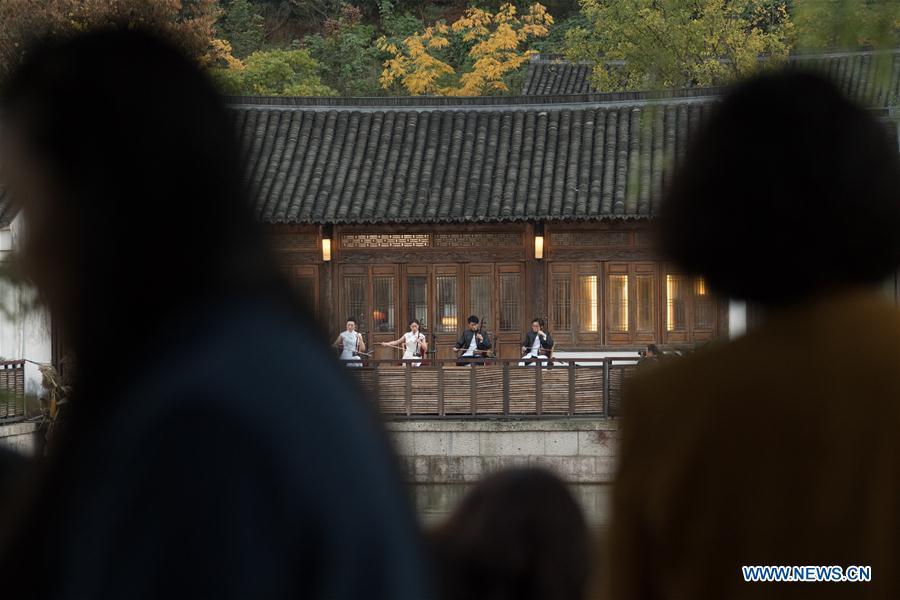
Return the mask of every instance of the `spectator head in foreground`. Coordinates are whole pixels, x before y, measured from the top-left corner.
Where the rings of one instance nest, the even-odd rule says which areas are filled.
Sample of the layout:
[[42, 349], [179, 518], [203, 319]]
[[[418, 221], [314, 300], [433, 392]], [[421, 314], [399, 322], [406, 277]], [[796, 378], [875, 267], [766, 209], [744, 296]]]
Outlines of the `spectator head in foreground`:
[[468, 493], [446, 521], [430, 532], [443, 600], [469, 600], [475, 598], [498, 600], [582, 600], [586, 592], [589, 566], [589, 533], [581, 510], [565, 483], [548, 471], [532, 468], [521, 468], [498, 472], [485, 478]]
[[[874, 114], [843, 98], [832, 83], [808, 73], [787, 71], [759, 76], [735, 86], [715, 109], [688, 148], [664, 202], [661, 237], [665, 253], [691, 274], [703, 275], [722, 299], [741, 297], [766, 308], [766, 318], [745, 335], [689, 354], [629, 381], [624, 394], [605, 577], [608, 597], [618, 600], [689, 598], [695, 600], [765, 598], [895, 598], [900, 596], [900, 551], [896, 534], [900, 509], [900, 441], [895, 431], [900, 418], [900, 312], [877, 287], [900, 263], [900, 166], [896, 144]], [[872, 567], [871, 583], [752, 583], [744, 580], [744, 565], [860, 565]]]
[[342, 375], [319, 335], [283, 280], [250, 211], [237, 140], [227, 109], [201, 69], [170, 44], [142, 31], [107, 29], [33, 47], [0, 94], [2, 173], [10, 195], [23, 209], [26, 227], [23, 263], [63, 334], [58, 341], [73, 350], [78, 365], [66, 434], [19, 511], [0, 510], [0, 564], [18, 575], [3, 584], [4, 598], [156, 598], [160, 597], [386, 599], [428, 599], [418, 528], [385, 438], [354, 386]]
[[900, 173], [896, 137], [889, 136], [888, 125], [840, 94], [834, 83], [805, 72], [785, 72], [760, 76], [737, 86], [717, 107], [691, 144], [664, 202], [661, 219], [663, 252], [690, 273], [703, 275], [720, 296], [743, 299], [771, 308], [801, 301], [842, 288], [877, 285], [900, 265]]
[[[252, 217], [235, 137], [223, 102], [205, 76], [176, 48], [145, 33], [110, 30], [36, 45], [27, 52], [23, 63], [0, 88], [3, 128], [0, 150], [3, 178], [15, 203], [21, 206], [28, 225], [22, 253], [24, 268], [49, 308], [66, 344], [76, 347], [83, 374], [91, 375], [93, 352], [126, 333], [132, 347], [161, 334], [157, 323], [190, 304], [201, 302], [226, 290], [279, 286]], [[145, 312], [135, 311], [141, 307], [156, 307]]]

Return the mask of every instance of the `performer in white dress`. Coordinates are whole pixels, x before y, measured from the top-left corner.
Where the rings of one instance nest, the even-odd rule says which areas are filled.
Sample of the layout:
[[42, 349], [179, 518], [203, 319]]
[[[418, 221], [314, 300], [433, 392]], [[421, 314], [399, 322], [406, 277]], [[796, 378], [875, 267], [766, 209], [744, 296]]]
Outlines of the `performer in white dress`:
[[[362, 366], [359, 352], [365, 352], [366, 346], [362, 337], [356, 330], [357, 323], [353, 317], [348, 317], [346, 324], [346, 330], [340, 334], [334, 343], [333, 346], [341, 350], [340, 359], [343, 361], [348, 361], [346, 366], [351, 367], [358, 367]], [[348, 362], [350, 361], [360, 361], [358, 362]]]
[[[406, 333], [399, 339], [389, 342], [382, 342], [382, 345], [394, 347], [403, 350], [402, 360], [409, 360], [423, 357], [428, 349], [426, 337], [419, 331], [420, 325], [418, 319], [413, 319], [409, 324], [410, 331]], [[421, 362], [413, 362], [411, 365], [415, 367], [420, 366]]]

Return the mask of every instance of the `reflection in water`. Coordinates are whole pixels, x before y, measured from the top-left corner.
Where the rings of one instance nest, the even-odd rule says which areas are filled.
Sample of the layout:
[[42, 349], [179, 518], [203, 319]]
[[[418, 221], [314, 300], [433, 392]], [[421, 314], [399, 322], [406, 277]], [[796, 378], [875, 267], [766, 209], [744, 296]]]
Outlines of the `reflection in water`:
[[[468, 483], [451, 483], [447, 484], [411, 484], [415, 506], [423, 522], [427, 526], [434, 524], [455, 508], [457, 504], [465, 494], [474, 484]], [[584, 511], [585, 517], [591, 527], [597, 530], [604, 530], [608, 524], [609, 514], [609, 496], [611, 488], [610, 484], [570, 484], [570, 489]]]

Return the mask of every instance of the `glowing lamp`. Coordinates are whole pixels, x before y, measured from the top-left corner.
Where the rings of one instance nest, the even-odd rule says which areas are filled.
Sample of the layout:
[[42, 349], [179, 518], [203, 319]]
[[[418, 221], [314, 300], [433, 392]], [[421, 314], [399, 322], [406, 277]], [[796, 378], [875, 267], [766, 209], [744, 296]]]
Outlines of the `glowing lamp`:
[[536, 260], [542, 260], [544, 252], [544, 228], [543, 223], [537, 223], [534, 228], [535, 235], [534, 236], [534, 256]]

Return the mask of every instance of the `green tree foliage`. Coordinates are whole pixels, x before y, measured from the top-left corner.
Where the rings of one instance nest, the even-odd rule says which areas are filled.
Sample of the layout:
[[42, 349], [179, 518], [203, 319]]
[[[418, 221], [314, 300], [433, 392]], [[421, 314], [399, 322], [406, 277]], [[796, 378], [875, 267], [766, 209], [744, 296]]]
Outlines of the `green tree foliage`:
[[895, 0], [794, 0], [794, 19], [798, 34], [798, 47], [803, 50], [841, 49], [856, 48], [895, 48], [900, 46], [900, 2]]
[[151, 28], [181, 47], [191, 56], [203, 64], [228, 60], [227, 47], [215, 38], [214, 24], [219, 15], [219, 7], [215, 0], [0, 0], [0, 75], [9, 71], [17, 64], [31, 41], [45, 35], [66, 35], [92, 28], [107, 26]]
[[230, 0], [225, 6], [222, 16], [217, 25], [221, 36], [229, 42], [234, 56], [243, 59], [253, 52], [262, 48], [264, 37], [264, 19], [259, 8], [248, 0]]
[[224, 93], [230, 95], [316, 96], [326, 96], [335, 95], [336, 91], [323, 83], [320, 77], [321, 66], [303, 49], [278, 49], [269, 51], [255, 51], [244, 61], [242, 66], [225, 69], [215, 69], [212, 74]]
[[380, 71], [381, 54], [374, 44], [375, 27], [361, 23], [362, 12], [353, 5], [344, 5], [339, 18], [326, 20], [324, 33], [304, 37], [304, 44], [312, 57], [323, 66], [323, 83], [337, 90], [341, 96], [370, 96], [383, 94], [378, 79]]
[[[601, 91], [609, 91], [722, 84], [757, 70], [762, 65], [777, 65], [786, 59], [793, 41], [794, 29], [784, 0], [580, 0], [582, 14], [588, 25], [569, 30], [565, 51], [569, 59], [594, 62], [592, 82]], [[769, 59], [761, 62], [761, 55]]]

